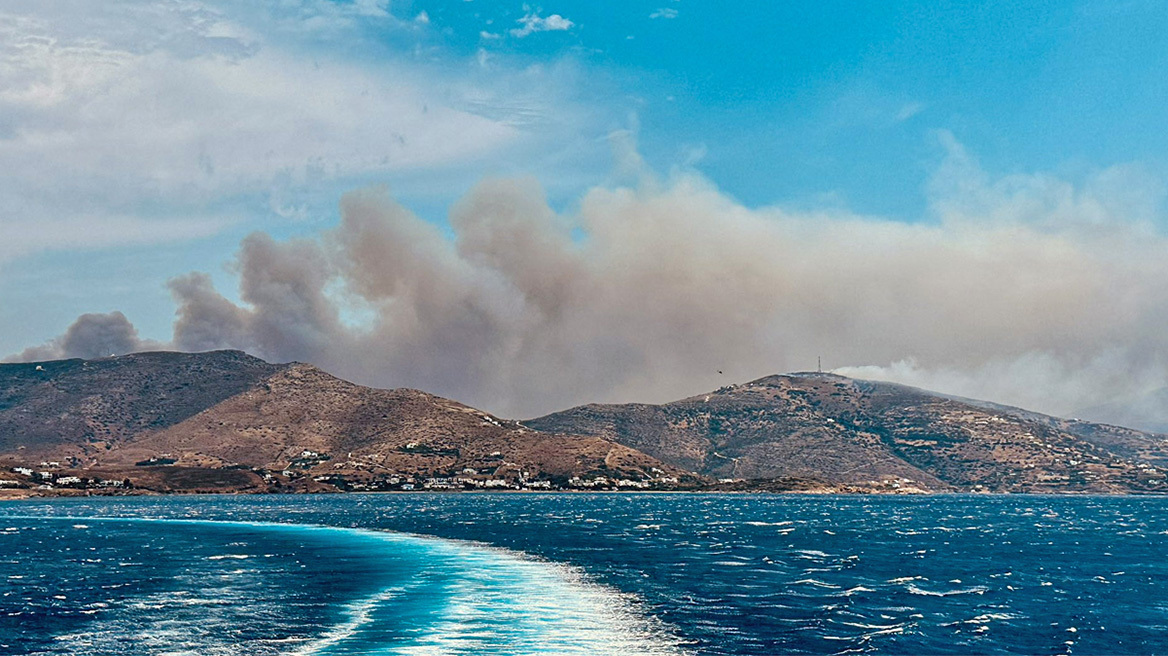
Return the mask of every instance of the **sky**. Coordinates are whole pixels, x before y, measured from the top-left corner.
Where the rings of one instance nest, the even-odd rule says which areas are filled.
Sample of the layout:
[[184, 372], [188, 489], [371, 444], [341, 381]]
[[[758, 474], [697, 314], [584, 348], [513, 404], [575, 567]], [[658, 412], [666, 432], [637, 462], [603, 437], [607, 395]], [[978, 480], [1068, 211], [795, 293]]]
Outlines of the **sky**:
[[775, 372], [824, 367], [1062, 414], [1095, 412], [1130, 423], [1168, 422], [1156, 391], [1168, 386], [1168, 265], [1164, 197], [1168, 168], [1168, 7], [1160, 2], [745, 2], [579, 2], [270, 0], [265, 2], [8, 0], [0, 12], [0, 358], [92, 357], [149, 348], [241, 348], [270, 360], [307, 360], [361, 384], [419, 387], [510, 416], [529, 416], [588, 401], [662, 401]]

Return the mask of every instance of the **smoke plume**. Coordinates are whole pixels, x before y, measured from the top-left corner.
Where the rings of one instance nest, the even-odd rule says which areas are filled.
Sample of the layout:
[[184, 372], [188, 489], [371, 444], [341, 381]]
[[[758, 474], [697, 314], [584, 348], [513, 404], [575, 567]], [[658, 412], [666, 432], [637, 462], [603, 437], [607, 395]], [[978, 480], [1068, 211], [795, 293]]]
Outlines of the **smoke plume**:
[[[379, 187], [354, 191], [342, 197], [340, 225], [312, 240], [277, 241], [260, 233], [244, 239], [237, 261], [242, 306], [220, 295], [205, 274], [193, 273], [170, 282], [178, 308], [172, 347], [183, 350], [239, 348], [273, 361], [303, 360], [365, 385], [418, 387], [508, 416], [530, 416], [588, 401], [665, 401], [775, 372], [814, 369], [817, 357], [843, 373], [899, 381], [1059, 414], [1105, 403], [1168, 385], [1168, 243], [1155, 225], [1160, 197], [1133, 170], [1109, 169], [1078, 185], [1042, 174], [990, 180], [956, 144], [949, 141], [950, 155], [930, 186], [932, 214], [925, 222], [907, 223], [845, 213], [746, 208], [697, 175], [679, 174], [662, 181], [647, 175], [635, 188], [592, 188], [571, 213], [555, 213], [532, 180], [485, 180], [452, 207], [448, 218], [455, 238], [410, 212]], [[23, 353], [92, 353], [88, 314], [49, 346]], [[139, 349], [128, 321], [115, 332], [126, 339], [99, 347], [99, 352]]]
[[7, 360], [12, 361], [40, 361], [75, 358], [92, 359], [140, 351], [164, 348], [161, 343], [140, 339], [136, 329], [123, 313], [115, 311], [105, 314], [93, 313], [80, 315], [68, 328], [64, 334], [41, 346], [31, 347]]

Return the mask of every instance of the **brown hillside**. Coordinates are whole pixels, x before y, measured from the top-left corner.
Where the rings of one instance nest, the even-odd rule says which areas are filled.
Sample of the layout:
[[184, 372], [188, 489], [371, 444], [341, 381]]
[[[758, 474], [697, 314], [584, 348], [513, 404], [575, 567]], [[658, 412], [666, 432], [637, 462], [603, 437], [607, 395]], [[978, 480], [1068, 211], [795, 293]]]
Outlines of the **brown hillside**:
[[718, 478], [769, 479], [784, 477], [814, 477], [840, 484], [890, 484], [933, 490], [977, 490], [1007, 492], [1168, 492], [1156, 453], [1164, 454], [1165, 438], [1119, 428], [1061, 420], [1002, 406], [970, 402], [899, 385], [855, 380], [835, 375], [814, 373], [772, 376], [671, 403], [583, 406], [523, 423], [535, 429], [597, 435], [631, 446], [666, 462]]
[[60, 453], [61, 448], [97, 452], [144, 432], [166, 428], [247, 389], [281, 369], [282, 365], [273, 365], [235, 350], [194, 354], [169, 352], [144, 353], [86, 361], [78, 359], [24, 364], [0, 364], [0, 452], [24, 451], [31, 458]]
[[[334, 377], [310, 365], [296, 364], [278, 372], [253, 388], [159, 432], [144, 435], [109, 455], [124, 464], [163, 456], [176, 460], [175, 465], [212, 466], [240, 464], [274, 470], [300, 466], [313, 474], [454, 476], [467, 467], [497, 476], [525, 471], [529, 479], [597, 475], [642, 478], [652, 477], [652, 469], [677, 471], [633, 449], [594, 437], [543, 434], [440, 397], [409, 389], [382, 390], [359, 386]], [[304, 456], [305, 450], [319, 455]]]
[[236, 351], [201, 353], [147, 353], [89, 361], [76, 360], [0, 366], [0, 462], [24, 489], [122, 490], [127, 478], [134, 489], [162, 491], [323, 491], [341, 489], [397, 489], [439, 479], [438, 487], [473, 487], [505, 482], [507, 486], [569, 485], [571, 479], [630, 480], [639, 485], [682, 487], [700, 483], [702, 479], [623, 445], [592, 436], [544, 434], [427, 393], [406, 389], [374, 389], [348, 383], [307, 364], [273, 365]]

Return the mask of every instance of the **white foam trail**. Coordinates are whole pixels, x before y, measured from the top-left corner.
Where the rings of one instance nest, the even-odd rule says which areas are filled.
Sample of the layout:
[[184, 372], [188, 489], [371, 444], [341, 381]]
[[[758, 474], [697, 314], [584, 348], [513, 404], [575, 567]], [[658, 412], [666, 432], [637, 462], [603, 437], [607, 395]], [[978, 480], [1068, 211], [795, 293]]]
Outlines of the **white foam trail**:
[[[422, 559], [411, 580], [396, 583], [346, 607], [344, 620], [317, 637], [288, 636], [288, 640], [264, 639], [265, 653], [281, 642], [291, 642], [281, 653], [293, 656], [340, 654], [423, 656], [457, 654], [519, 654], [673, 656], [686, 653], [660, 622], [638, 611], [635, 598], [594, 582], [578, 568], [536, 559], [522, 553], [476, 543], [387, 531], [299, 524], [134, 517], [130, 518], [24, 517], [20, 519], [143, 522], [230, 526], [259, 529], [334, 532], [386, 542], [386, 558], [400, 557], [404, 547]], [[411, 603], [420, 600], [432, 607], [423, 624], [403, 638], [400, 631], [392, 643], [376, 644], [379, 618], [386, 615], [400, 621], [399, 612], [407, 612]], [[244, 652], [199, 649], [189, 641], [175, 640], [167, 653], [211, 654]], [[162, 609], [186, 600], [152, 599], [145, 600]], [[160, 630], [152, 642], [156, 646], [178, 636]], [[239, 559], [242, 553], [206, 557], [210, 560]], [[410, 592], [416, 589], [424, 598], [408, 599]]]
[[380, 604], [388, 601], [397, 596], [399, 590], [390, 588], [351, 604], [346, 610], [348, 617], [347, 621], [338, 624], [318, 639], [309, 641], [291, 653], [291, 656], [308, 656], [316, 654], [327, 653], [329, 649], [333, 648], [356, 636], [360, 629], [372, 622], [372, 611]]
[[[387, 532], [350, 529], [391, 543], [425, 544], [427, 564], [405, 588], [388, 588], [348, 608], [348, 619], [317, 641], [304, 645], [293, 653], [299, 656], [351, 653], [420, 656], [456, 654], [544, 654], [596, 656], [600, 654], [662, 656], [685, 653], [661, 625], [637, 611], [633, 598], [591, 581], [579, 568], [535, 559], [521, 553], [482, 544]], [[429, 626], [400, 642], [371, 648], [366, 632], [377, 633], [375, 614], [381, 605], [402, 596], [401, 604], [408, 605], [411, 589], [421, 589], [427, 603], [442, 602], [433, 608]], [[436, 596], [427, 592], [434, 585], [442, 589]]]
[[591, 582], [581, 571], [567, 566], [531, 559], [515, 552], [462, 543], [447, 543], [442, 545], [463, 567], [456, 575], [439, 622], [412, 643], [379, 653], [424, 656], [440, 654], [545, 654], [593, 656], [600, 654], [627, 655], [662, 655], [683, 653], [676, 643], [636, 609], [630, 597]]

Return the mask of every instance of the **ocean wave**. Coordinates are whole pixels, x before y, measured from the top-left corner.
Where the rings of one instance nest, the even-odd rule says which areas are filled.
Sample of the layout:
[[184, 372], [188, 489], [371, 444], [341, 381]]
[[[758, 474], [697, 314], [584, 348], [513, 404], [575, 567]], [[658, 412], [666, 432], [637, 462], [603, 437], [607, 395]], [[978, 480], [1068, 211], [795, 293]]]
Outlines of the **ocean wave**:
[[939, 597], [945, 597], [972, 594], [983, 594], [988, 591], [988, 588], [983, 586], [975, 586], [968, 588], [939, 591], [928, 590], [914, 585], [909, 585], [904, 589], [908, 592], [915, 595]]

